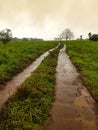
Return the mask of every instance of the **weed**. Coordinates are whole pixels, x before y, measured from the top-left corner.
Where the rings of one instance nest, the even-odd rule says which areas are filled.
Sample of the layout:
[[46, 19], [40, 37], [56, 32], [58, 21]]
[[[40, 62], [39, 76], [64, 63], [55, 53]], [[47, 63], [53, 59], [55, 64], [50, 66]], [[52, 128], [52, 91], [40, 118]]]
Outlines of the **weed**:
[[9, 99], [3, 108], [1, 109], [0, 114], [0, 129], [3, 130], [12, 130], [16, 129], [21, 130], [41, 130], [42, 128], [42, 123], [46, 120], [50, 113], [51, 104], [54, 98], [54, 93], [55, 77], [55, 73], [57, 62], [59, 49], [63, 46], [61, 45], [60, 47], [52, 52], [51, 53], [48, 57], [46, 57], [37, 70], [33, 72], [29, 78], [18, 88], [15, 94], [11, 97]]
[[68, 41], [67, 44], [67, 51], [69, 55], [72, 60], [72, 61], [78, 69], [81, 74], [83, 81], [88, 88], [91, 94], [95, 99], [98, 103], [98, 42], [84, 41]]
[[1, 44], [0, 45], [0, 84], [4, 84], [5, 83], [9, 80], [15, 75], [20, 72], [27, 66], [37, 58], [43, 53], [51, 48], [55, 47], [57, 44], [57, 42], [49, 41], [46, 42], [44, 41], [36, 43], [34, 42], [28, 42], [30, 41], [25, 42], [21, 41], [22, 42], [16, 42], [18, 43], [12, 42], [10, 43], [5, 45]]

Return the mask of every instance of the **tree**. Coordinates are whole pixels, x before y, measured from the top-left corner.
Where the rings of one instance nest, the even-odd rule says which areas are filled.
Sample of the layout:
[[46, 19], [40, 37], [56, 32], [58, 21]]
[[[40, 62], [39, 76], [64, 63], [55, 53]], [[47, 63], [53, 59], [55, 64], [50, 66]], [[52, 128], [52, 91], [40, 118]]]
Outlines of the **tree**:
[[90, 32], [88, 33], [89, 39], [89, 41], [92, 35], [92, 33]]
[[84, 39], [83, 38], [82, 34], [81, 36], [80, 34], [80, 40]]
[[10, 29], [7, 29], [0, 31], [0, 41], [1, 41], [5, 44], [9, 42], [10, 41], [12, 37], [12, 33]]
[[63, 39], [69, 40], [67, 39], [71, 40], [74, 36], [73, 33], [70, 29], [66, 29], [60, 34], [59, 38], [60, 40]]
[[90, 39], [90, 40], [94, 41], [98, 41], [98, 34], [93, 34]]

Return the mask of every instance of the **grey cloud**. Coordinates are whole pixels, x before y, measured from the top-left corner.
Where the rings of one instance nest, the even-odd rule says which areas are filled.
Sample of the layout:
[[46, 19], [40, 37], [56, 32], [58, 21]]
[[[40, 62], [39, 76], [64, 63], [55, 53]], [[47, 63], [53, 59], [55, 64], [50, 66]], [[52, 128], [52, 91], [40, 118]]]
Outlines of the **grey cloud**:
[[[38, 32], [38, 36], [44, 36], [46, 35], [46, 31], [48, 32], [47, 37], [51, 38], [49, 37], [54, 34], [54, 36], [58, 33], [65, 28], [72, 28], [72, 30], [79, 34], [83, 32], [93, 31], [97, 32], [98, 28], [97, 26], [98, 24], [98, 14], [97, 16], [98, 8], [98, 1], [96, 0], [16, 0], [18, 1], [10, 0], [0, 0], [0, 22], [2, 26], [3, 24], [3, 23], [13, 28], [14, 32], [17, 30], [17, 27], [20, 31], [18, 35], [22, 34], [21, 33], [22, 28], [27, 28], [27, 30], [31, 30], [30, 35], [32, 31], [32, 34], [33, 34]], [[33, 32], [34, 29], [35, 32]], [[49, 29], [49, 33], [48, 31]]]

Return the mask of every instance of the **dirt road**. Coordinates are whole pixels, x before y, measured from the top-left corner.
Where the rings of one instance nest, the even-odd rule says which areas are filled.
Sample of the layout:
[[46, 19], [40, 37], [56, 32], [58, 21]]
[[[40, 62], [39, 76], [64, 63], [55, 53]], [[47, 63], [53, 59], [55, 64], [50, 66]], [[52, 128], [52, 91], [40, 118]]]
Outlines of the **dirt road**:
[[53, 103], [53, 107], [51, 112], [52, 118], [47, 126], [46, 126], [45, 130], [97, 130], [96, 123], [96, 119], [94, 111], [92, 110], [94, 102], [94, 101], [90, 95], [87, 90], [82, 84], [80, 78], [79, 80], [79, 75], [70, 60], [68, 56], [65, 52], [66, 47], [64, 47], [60, 52], [59, 54], [58, 61], [56, 79], [56, 91], [55, 102]]
[[48, 51], [44, 53], [38, 58], [29, 66], [25, 69], [23, 69], [25, 70], [16, 76], [14, 77], [13, 78], [11, 81], [7, 82], [7, 84], [1, 87], [3, 88], [0, 90], [0, 108], [1, 108], [3, 104], [7, 101], [10, 96], [14, 94], [13, 93], [17, 90], [15, 89], [20, 86], [31, 74], [32, 72], [36, 70], [38, 66], [39, 66], [46, 56], [48, 56], [50, 52], [57, 48], [59, 45], [58, 43], [58, 46], [52, 49], [51, 49]]

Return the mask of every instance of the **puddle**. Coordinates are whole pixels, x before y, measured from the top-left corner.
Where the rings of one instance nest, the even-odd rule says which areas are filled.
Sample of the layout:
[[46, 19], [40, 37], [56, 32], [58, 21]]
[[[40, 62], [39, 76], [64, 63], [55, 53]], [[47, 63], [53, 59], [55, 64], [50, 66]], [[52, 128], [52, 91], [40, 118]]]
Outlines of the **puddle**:
[[[56, 72], [56, 84], [55, 101], [53, 104], [53, 106], [51, 112], [51, 120], [50, 118], [47, 124], [45, 124], [45, 130], [97, 130], [96, 118], [93, 110], [92, 109], [93, 104], [89, 101], [86, 100], [88, 99], [94, 102], [94, 101], [88, 92], [86, 88], [82, 84], [80, 81], [78, 71], [77, 73], [76, 69], [71, 62], [68, 56], [65, 52], [66, 46], [65, 47], [61, 49], [59, 55], [58, 59], [58, 63]], [[89, 104], [91, 103], [92, 105]]]
[[31, 74], [32, 72], [36, 70], [38, 66], [39, 66], [46, 56], [48, 56], [50, 52], [57, 48], [58, 48], [59, 44], [58, 46], [52, 49], [51, 49], [48, 51], [44, 53], [38, 58], [37, 57], [36, 61], [33, 62], [30, 66], [25, 69], [24, 70], [24, 71], [19, 74], [12, 79], [11, 81], [7, 82], [8, 83], [4, 86], [2, 86], [2, 89], [0, 91], [0, 107], [2, 107], [2, 106], [8, 99], [15, 91], [17, 87], [21, 85]]

